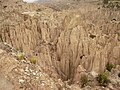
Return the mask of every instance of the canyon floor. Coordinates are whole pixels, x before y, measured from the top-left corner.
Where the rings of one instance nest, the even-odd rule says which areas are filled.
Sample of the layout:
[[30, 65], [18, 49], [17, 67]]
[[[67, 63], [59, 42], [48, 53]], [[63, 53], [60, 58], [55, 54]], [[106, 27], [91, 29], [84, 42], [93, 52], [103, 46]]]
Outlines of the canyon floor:
[[120, 90], [120, 6], [119, 2], [111, 2], [105, 5], [99, 0], [53, 0], [45, 2], [26, 3], [21, 0], [0, 0], [0, 90]]

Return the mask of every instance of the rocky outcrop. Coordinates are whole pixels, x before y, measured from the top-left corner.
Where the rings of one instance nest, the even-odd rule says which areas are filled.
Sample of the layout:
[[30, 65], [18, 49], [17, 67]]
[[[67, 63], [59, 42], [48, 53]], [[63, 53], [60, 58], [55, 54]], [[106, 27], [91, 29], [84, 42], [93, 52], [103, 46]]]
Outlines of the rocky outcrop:
[[[13, 3], [8, 5], [8, 4], [1, 2], [0, 3], [2, 3], [0, 14], [1, 12], [0, 21], [0, 38], [1, 42], [6, 42], [11, 45], [18, 50], [22, 51], [29, 55], [36, 56], [38, 65], [44, 68], [49, 68], [44, 70], [46, 70], [47, 74], [49, 69], [52, 72], [56, 72], [63, 80], [74, 79], [77, 72], [78, 65], [82, 65], [87, 71], [91, 71], [100, 72], [104, 71], [105, 66], [107, 62], [110, 62], [116, 64], [120, 64], [120, 19], [119, 15], [120, 13], [119, 11], [115, 11], [104, 9], [97, 9], [97, 7], [93, 5], [87, 4], [89, 6], [83, 5], [78, 9], [56, 11], [55, 9], [36, 4], [28, 4], [21, 2]], [[56, 77], [55, 76], [50, 73], [48, 74], [54, 77]]]
[[[63, 84], [60, 78], [58, 81], [58, 79], [54, 79], [49, 76], [49, 75], [44, 72], [40, 66], [32, 64], [28, 61], [24, 60], [18, 61], [13, 54], [13, 53], [10, 52], [9, 53], [4, 50], [0, 49], [0, 74], [1, 72], [0, 77], [0, 90], [59, 90], [59, 88], [55, 85], [61, 85]], [[18, 54], [16, 53], [14, 53], [14, 54]]]

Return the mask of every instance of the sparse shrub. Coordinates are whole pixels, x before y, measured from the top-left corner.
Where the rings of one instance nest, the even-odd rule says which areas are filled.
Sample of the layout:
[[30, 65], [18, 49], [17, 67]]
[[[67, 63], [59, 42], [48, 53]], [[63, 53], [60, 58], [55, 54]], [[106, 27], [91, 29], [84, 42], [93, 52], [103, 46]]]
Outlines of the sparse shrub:
[[113, 67], [114, 69], [114, 65], [110, 63], [107, 63], [106, 68], [110, 73], [112, 69]]
[[102, 73], [98, 75], [97, 80], [101, 86], [102, 86], [106, 87], [110, 81], [109, 80], [106, 73]]
[[35, 57], [30, 57], [29, 60], [32, 64], [36, 64], [36, 60], [37, 61]]
[[83, 75], [83, 77], [82, 75], [80, 79], [81, 85], [82, 88], [86, 86], [88, 83], [88, 76], [87, 75]]
[[23, 60], [24, 58], [24, 54], [22, 53], [18, 53], [16, 56], [17, 60]]

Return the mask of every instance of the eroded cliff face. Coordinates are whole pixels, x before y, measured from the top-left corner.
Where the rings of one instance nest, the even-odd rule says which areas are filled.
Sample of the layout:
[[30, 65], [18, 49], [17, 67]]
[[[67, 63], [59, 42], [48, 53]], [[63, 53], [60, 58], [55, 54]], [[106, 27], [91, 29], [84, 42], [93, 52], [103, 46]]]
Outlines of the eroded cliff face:
[[[6, 6], [7, 4], [4, 5], [3, 2], [0, 2], [2, 6], [1, 5], [0, 18], [0, 38], [1, 42], [5, 42], [12, 45], [15, 48], [24, 52], [29, 56], [30, 55], [35, 56], [37, 59], [37, 64], [43, 68], [47, 68], [45, 72], [47, 72], [52, 76], [51, 72], [55, 72], [64, 80], [72, 79], [73, 80], [77, 71], [78, 66], [81, 65], [88, 71], [102, 72], [104, 69], [107, 62], [110, 62], [116, 64], [120, 64], [120, 19], [119, 14], [120, 16], [120, 11], [116, 11], [104, 9], [99, 9], [94, 5], [88, 5], [90, 4], [82, 5], [79, 9], [65, 10], [59, 10], [59, 11], [55, 9], [36, 4], [26, 4], [22, 2], [17, 2], [17, 4], [13, 3]], [[47, 71], [49, 70], [50, 72]]]

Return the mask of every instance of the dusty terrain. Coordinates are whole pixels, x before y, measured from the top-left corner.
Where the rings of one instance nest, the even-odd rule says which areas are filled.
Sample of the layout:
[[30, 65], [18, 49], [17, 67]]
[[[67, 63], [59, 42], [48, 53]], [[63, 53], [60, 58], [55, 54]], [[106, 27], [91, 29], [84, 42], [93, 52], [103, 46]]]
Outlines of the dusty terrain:
[[[63, 0], [47, 3], [25, 3], [20, 0], [0, 0], [0, 74], [0, 90], [120, 90], [120, 76], [119, 78], [120, 71], [120, 14], [120, 10], [115, 8], [103, 8], [100, 3], [99, 6], [97, 1], [88, 1], [90, 0], [82, 1], [61, 1]], [[99, 73], [103, 73], [104, 72], [108, 73], [108, 78], [110, 79], [110, 83], [107, 87], [99, 86], [99, 84], [95, 79]], [[82, 75], [87, 75], [90, 83], [83, 88], [81, 88], [81, 81], [80, 79]], [[106, 71], [106, 64], [109, 62], [116, 66], [114, 68], [111, 72]]]

